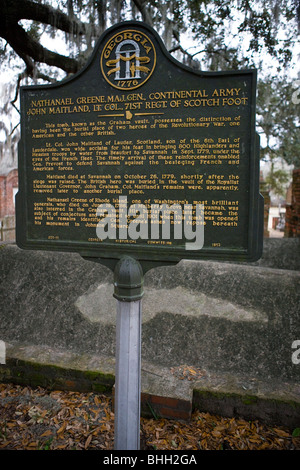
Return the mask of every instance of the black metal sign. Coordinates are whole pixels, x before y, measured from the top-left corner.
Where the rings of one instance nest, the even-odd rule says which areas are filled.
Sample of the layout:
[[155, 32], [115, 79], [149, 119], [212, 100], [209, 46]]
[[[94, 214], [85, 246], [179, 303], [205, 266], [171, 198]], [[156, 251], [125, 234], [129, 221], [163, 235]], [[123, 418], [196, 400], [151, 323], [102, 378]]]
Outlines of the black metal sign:
[[17, 218], [17, 244], [24, 249], [75, 251], [86, 257], [117, 260], [124, 254], [142, 261], [174, 262], [184, 259], [257, 260], [262, 254], [263, 199], [259, 193], [259, 144], [255, 129], [256, 70], [216, 73], [200, 72], [184, 66], [169, 55], [155, 31], [143, 23], [125, 22], [111, 28], [102, 35], [86, 67], [74, 76], [57, 84], [21, 87], [21, 140], [19, 146], [19, 191], [16, 198]]

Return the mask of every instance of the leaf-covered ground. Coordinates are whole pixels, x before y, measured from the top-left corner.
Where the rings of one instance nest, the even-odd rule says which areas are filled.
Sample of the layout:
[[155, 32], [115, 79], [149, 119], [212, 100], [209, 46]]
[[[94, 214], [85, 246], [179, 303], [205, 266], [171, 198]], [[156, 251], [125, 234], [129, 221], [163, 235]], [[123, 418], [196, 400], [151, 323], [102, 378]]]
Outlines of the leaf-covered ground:
[[[114, 415], [112, 409], [111, 397], [94, 393], [86, 393], [59, 391], [50, 391], [40, 388], [35, 389], [7, 384], [0, 384], [0, 449], [21, 450], [114, 450]], [[277, 426], [267, 426], [257, 421], [250, 422], [237, 418], [225, 418], [195, 411], [190, 421], [186, 422], [164, 419], [149, 419], [141, 418], [141, 448], [151, 450], [289, 450], [300, 449], [300, 437], [297, 437], [298, 429], [292, 433], [288, 429]]]

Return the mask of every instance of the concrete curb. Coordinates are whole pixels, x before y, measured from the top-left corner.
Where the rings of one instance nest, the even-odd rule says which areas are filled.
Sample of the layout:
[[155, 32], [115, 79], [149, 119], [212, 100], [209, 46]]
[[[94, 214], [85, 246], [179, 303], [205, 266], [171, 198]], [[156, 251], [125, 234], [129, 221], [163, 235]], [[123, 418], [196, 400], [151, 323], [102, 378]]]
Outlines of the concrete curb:
[[[258, 419], [267, 424], [285, 426], [292, 430], [300, 425], [300, 386], [289, 383], [264, 382], [254, 378], [225, 374], [221, 375], [183, 366], [175, 368], [160, 367], [150, 363], [142, 362], [142, 381], [141, 414], [146, 417], [165, 418], [180, 420], [190, 420], [193, 409], [228, 417], [242, 417], [248, 420]], [[85, 355], [56, 350], [46, 347], [28, 345], [6, 344], [6, 364], [0, 366], [0, 382], [43, 387], [54, 391], [54, 389], [113, 394], [114, 390], [114, 358]]]

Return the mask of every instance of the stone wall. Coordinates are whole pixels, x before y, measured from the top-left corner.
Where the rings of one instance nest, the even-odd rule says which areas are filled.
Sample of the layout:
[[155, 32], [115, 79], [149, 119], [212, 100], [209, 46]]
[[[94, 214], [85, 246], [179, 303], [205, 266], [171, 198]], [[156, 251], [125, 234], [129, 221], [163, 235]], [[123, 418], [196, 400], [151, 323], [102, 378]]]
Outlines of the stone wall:
[[[252, 265], [203, 261], [181, 261], [177, 266], [156, 268], [145, 274], [145, 294], [143, 300], [142, 356], [144, 361], [164, 367], [187, 364], [206, 370], [279, 380], [297, 382], [300, 378], [300, 366], [292, 363], [292, 342], [300, 339], [299, 309], [300, 301], [300, 280], [299, 271], [285, 268], [289, 267], [288, 258], [281, 256], [280, 269], [269, 267], [276, 264], [276, 256], [271, 255], [273, 246], [259, 264]], [[116, 301], [113, 297], [113, 275], [111, 271], [99, 264], [84, 260], [77, 254], [23, 251], [12, 245], [3, 245], [0, 251], [0, 339], [13, 344], [30, 344], [70, 353], [75, 352], [83, 356], [87, 354], [115, 357], [115, 329]], [[299, 240], [281, 240], [281, 251], [293, 252], [299, 266]]]

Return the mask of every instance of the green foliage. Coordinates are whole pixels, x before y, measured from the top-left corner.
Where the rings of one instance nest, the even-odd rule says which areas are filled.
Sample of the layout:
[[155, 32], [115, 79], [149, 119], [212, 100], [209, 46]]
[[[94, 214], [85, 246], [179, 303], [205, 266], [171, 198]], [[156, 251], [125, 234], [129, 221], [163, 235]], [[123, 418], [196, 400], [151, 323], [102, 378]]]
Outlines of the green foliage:
[[279, 157], [283, 158], [288, 164], [293, 164], [296, 168], [300, 168], [300, 147], [299, 124], [299, 105], [294, 98], [295, 88], [292, 81], [282, 80], [272, 77], [258, 83], [257, 112], [257, 122], [258, 126], [263, 132], [266, 137], [267, 145], [263, 148], [261, 153], [263, 158], [273, 160]]
[[300, 428], [295, 428], [292, 434], [292, 437], [299, 437], [300, 435]]
[[290, 181], [290, 174], [286, 171], [282, 169], [277, 169], [275, 170], [271, 170], [268, 174], [265, 179], [265, 181], [275, 195], [281, 196], [284, 197], [286, 196], [286, 187], [287, 185]]
[[40, 29], [40, 24], [36, 21], [32, 21], [32, 22], [27, 30], [27, 32], [30, 36], [33, 39], [37, 41], [41, 40], [40, 39], [41, 34]]
[[300, 146], [299, 123], [299, 106], [293, 96], [295, 89], [292, 81], [282, 80], [271, 76], [270, 78], [258, 83], [257, 111], [257, 129], [264, 134], [266, 142], [262, 145], [260, 154], [262, 159], [270, 164], [270, 169], [265, 179], [265, 181], [274, 194], [283, 197], [286, 195], [286, 190], [291, 178], [290, 172], [282, 166], [283, 162], [296, 168], [300, 168]]

